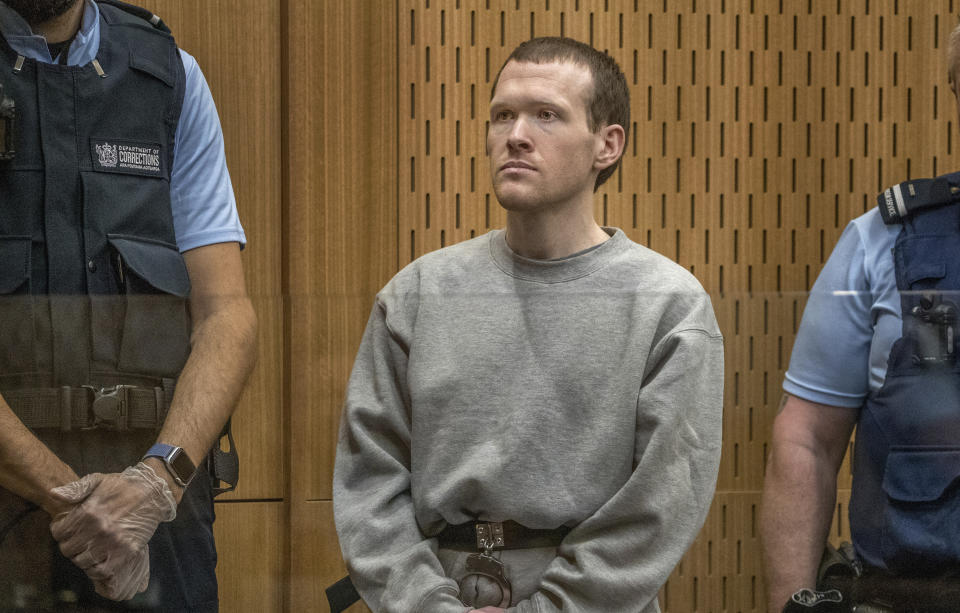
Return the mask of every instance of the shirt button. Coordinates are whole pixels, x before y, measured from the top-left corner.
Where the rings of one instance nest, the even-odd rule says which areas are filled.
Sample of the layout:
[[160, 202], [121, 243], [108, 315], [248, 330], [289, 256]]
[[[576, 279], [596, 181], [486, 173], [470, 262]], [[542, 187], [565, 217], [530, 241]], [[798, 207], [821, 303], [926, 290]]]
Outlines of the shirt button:
[[91, 260], [87, 262], [87, 267], [88, 271], [92, 273], [96, 272], [97, 268], [97, 265], [95, 261]]

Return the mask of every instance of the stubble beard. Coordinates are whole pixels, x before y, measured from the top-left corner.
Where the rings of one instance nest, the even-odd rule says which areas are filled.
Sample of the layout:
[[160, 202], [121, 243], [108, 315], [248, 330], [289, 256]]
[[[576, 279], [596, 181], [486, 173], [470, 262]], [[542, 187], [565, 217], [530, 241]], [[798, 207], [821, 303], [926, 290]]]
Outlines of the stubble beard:
[[531, 193], [526, 190], [517, 189], [518, 186], [508, 186], [505, 190], [501, 184], [495, 182], [493, 186], [494, 193], [500, 205], [507, 211], [520, 212], [526, 212], [536, 210], [542, 206], [542, 195], [537, 193]]
[[7, 6], [22, 16], [32, 27], [60, 16], [64, 14], [68, 11], [78, 2], [83, 0], [2, 0]]

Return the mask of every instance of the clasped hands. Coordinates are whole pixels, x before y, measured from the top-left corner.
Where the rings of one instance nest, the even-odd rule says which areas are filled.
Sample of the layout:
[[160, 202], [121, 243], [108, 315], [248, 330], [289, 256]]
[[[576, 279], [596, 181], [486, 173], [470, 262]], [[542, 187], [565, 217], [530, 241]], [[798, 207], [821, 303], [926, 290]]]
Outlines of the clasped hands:
[[147, 544], [160, 522], [173, 520], [176, 515], [176, 501], [167, 483], [148, 466], [141, 462], [118, 473], [105, 474], [93, 473], [50, 491], [54, 498], [72, 507], [57, 514], [49, 527], [62, 553], [87, 574], [94, 584], [97, 594], [113, 600], [126, 600], [145, 590], [149, 582], [149, 550]]

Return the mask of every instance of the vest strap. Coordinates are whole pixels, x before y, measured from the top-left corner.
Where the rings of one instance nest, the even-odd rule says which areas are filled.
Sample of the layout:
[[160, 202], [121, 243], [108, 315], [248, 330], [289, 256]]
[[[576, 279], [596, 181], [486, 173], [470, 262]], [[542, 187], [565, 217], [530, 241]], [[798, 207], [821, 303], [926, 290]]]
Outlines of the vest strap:
[[0, 392], [17, 417], [30, 429], [57, 428], [64, 432], [73, 429], [105, 429], [119, 431], [134, 429], [160, 429], [168, 409], [167, 395], [162, 387], [149, 388], [123, 385], [105, 388], [97, 388], [92, 386], [49, 388], [27, 388]]
[[141, 7], [118, 0], [97, 0], [98, 4], [104, 4], [112, 6], [123, 11], [146, 21], [156, 29], [166, 33], [172, 32], [167, 25], [156, 15], [149, 11]]

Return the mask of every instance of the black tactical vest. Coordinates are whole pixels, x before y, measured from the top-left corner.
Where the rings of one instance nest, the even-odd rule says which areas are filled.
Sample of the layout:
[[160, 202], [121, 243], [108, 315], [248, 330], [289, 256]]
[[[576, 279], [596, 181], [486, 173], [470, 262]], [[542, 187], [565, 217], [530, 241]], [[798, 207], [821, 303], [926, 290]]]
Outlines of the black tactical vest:
[[912, 180], [891, 188], [878, 198], [885, 223], [902, 226], [893, 250], [897, 287], [901, 294], [902, 336], [892, 345], [883, 387], [868, 396], [859, 416], [855, 445], [853, 486], [849, 508], [852, 539], [860, 556], [867, 564], [904, 574], [932, 575], [960, 568], [960, 361], [956, 357], [960, 344], [957, 336], [960, 302], [960, 173], [952, 173], [933, 180]]
[[170, 181], [175, 135], [183, 102], [185, 73], [172, 35], [117, 7], [100, 2], [100, 44], [96, 62], [74, 67], [46, 64], [19, 57], [0, 36], [0, 82], [17, 107], [16, 158], [0, 164], [0, 390], [65, 386], [131, 384], [151, 387], [177, 377], [188, 355], [190, 325], [186, 303], [190, 287], [185, 265], [176, 245], [170, 202]]

